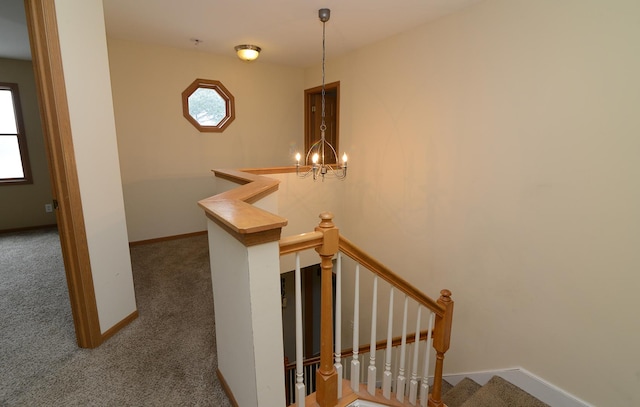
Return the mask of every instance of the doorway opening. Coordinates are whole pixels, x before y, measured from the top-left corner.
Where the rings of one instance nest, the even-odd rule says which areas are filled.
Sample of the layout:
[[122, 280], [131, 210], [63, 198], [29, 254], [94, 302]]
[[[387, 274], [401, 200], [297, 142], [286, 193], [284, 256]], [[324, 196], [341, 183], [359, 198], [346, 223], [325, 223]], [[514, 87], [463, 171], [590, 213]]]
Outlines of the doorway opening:
[[[322, 86], [319, 86], [305, 90], [305, 105], [304, 109], [305, 113], [304, 118], [305, 137], [304, 152], [308, 151], [313, 144], [320, 139], [320, 127], [322, 119]], [[328, 142], [334, 147], [339, 157], [339, 123], [340, 89], [340, 81], [325, 84], [325, 122], [326, 126], [325, 137]], [[324, 159], [327, 164], [336, 164], [336, 157], [330, 155]]]
[[[320, 356], [321, 301], [321, 264], [316, 264], [301, 268], [301, 293], [303, 336], [303, 356], [305, 360]], [[281, 280], [282, 311], [284, 348], [285, 358], [292, 363], [296, 360], [295, 337], [296, 328], [295, 311], [296, 298], [295, 291], [295, 271], [280, 274]], [[335, 314], [336, 275], [332, 274], [332, 299], [333, 309]]]

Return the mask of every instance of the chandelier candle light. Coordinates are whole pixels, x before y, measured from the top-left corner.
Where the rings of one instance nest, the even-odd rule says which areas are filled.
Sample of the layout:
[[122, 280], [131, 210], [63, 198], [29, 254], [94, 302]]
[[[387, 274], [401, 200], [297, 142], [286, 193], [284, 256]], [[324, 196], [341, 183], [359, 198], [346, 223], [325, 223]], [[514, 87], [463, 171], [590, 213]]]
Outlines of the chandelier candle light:
[[[322, 54], [322, 73], [321, 114], [320, 139], [311, 145], [305, 157], [304, 165], [311, 167], [306, 171], [301, 171], [300, 166], [300, 162], [302, 157], [300, 153], [296, 153], [296, 174], [301, 178], [305, 178], [312, 174], [314, 181], [320, 176], [324, 182], [325, 177], [344, 179], [347, 174], [347, 156], [345, 152], [342, 157], [342, 163], [340, 166], [335, 148], [325, 139], [325, 132], [327, 127], [325, 123], [325, 23], [330, 19], [330, 9], [319, 9], [319, 18], [323, 25]], [[335, 167], [325, 162], [325, 154], [332, 154], [334, 159], [329, 162], [336, 162]], [[309, 163], [311, 158], [311, 164]]]

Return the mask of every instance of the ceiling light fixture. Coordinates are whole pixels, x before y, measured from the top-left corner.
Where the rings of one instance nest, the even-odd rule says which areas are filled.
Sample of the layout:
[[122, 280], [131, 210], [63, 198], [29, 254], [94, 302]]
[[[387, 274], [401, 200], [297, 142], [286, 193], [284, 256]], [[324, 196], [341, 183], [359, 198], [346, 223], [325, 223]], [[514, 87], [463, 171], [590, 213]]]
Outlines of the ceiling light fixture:
[[[335, 148], [325, 139], [325, 132], [327, 127], [325, 123], [325, 23], [330, 19], [330, 9], [324, 8], [319, 10], [319, 18], [323, 25], [322, 48], [322, 78], [321, 111], [320, 139], [312, 144], [305, 156], [304, 165], [311, 167], [306, 171], [301, 171], [300, 164], [302, 158], [300, 153], [296, 153], [296, 174], [303, 179], [312, 174], [314, 181], [320, 176], [324, 182], [325, 177], [344, 179], [347, 174], [347, 156], [345, 152], [342, 157], [342, 163], [340, 166]], [[325, 161], [325, 154], [328, 154], [327, 159]], [[330, 162], [336, 163], [333, 167]]]
[[261, 48], [254, 45], [245, 44], [239, 45], [234, 47], [238, 57], [242, 60], [247, 61], [252, 61], [258, 58]]

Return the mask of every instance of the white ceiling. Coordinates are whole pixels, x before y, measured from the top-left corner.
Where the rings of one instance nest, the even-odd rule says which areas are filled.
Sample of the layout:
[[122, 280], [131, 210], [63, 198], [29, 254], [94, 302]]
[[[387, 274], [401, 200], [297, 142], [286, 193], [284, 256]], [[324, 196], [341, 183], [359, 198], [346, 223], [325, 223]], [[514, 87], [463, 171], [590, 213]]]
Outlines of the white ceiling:
[[[195, 48], [194, 38], [202, 41], [197, 47], [199, 51], [233, 55], [235, 45], [244, 44], [258, 45], [263, 49], [259, 61], [303, 67], [318, 63], [321, 57], [322, 25], [318, 18], [318, 8], [331, 8], [331, 19], [326, 23], [327, 57], [336, 56], [408, 30], [482, 0], [178, 0], [103, 0], [107, 35], [111, 37], [174, 47]], [[23, 0], [0, 0], [0, 56], [28, 59], [28, 44], [24, 19]]]

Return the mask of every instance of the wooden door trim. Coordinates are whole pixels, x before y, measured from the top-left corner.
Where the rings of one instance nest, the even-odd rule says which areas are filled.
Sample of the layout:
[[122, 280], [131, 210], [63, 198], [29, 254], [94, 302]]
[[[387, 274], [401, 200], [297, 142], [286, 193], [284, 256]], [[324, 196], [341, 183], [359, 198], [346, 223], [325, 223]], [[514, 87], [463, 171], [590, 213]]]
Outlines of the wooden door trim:
[[[312, 142], [311, 138], [311, 132], [310, 128], [311, 124], [310, 109], [312, 95], [321, 93], [322, 89], [322, 85], [312, 88], [304, 90], [304, 153], [308, 152]], [[340, 123], [340, 81], [325, 84], [325, 91], [336, 90], [336, 144], [334, 147], [339, 154], [339, 145], [340, 139], [339, 135]]]
[[56, 213], [71, 305], [78, 346], [85, 348], [94, 348], [100, 345], [103, 340], [100, 329], [87, 240], [74, 151], [58, 33], [54, 0], [25, 0], [25, 9], [30, 39], [33, 64], [38, 92], [40, 111], [52, 185], [53, 195], [59, 205]]

